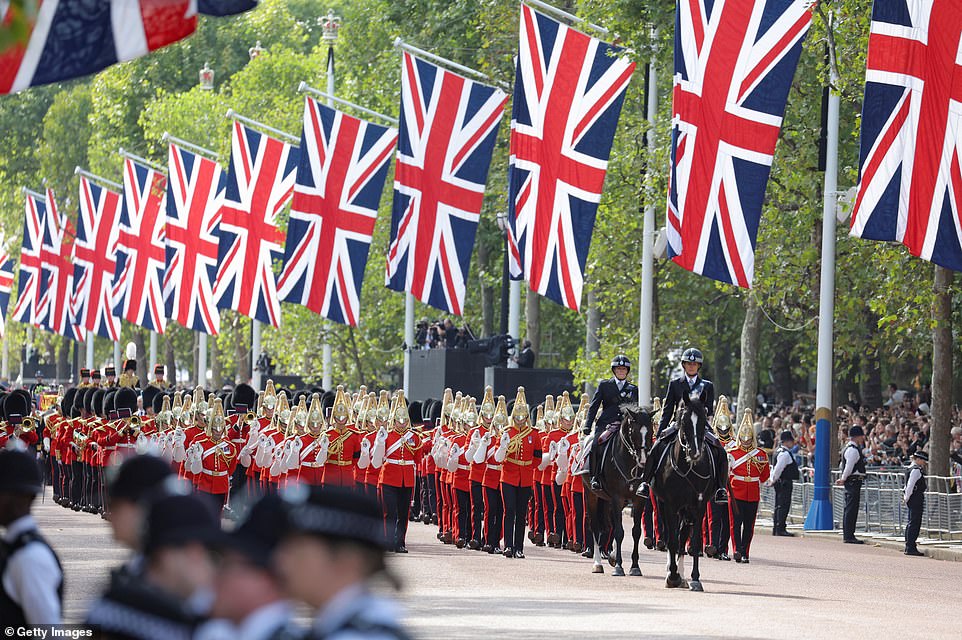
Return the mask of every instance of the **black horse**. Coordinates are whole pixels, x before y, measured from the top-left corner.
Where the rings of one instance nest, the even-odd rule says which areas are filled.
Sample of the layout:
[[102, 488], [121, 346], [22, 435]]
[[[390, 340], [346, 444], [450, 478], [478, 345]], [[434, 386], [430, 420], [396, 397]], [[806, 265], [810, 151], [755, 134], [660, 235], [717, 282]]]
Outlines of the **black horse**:
[[685, 549], [692, 558], [691, 582], [687, 585], [693, 591], [703, 591], [697, 562], [702, 553], [703, 538], [702, 530], [707, 504], [716, 491], [715, 465], [724, 465], [727, 471], [727, 457], [706, 446], [705, 441], [708, 420], [704, 406], [698, 399], [686, 399], [686, 405], [681, 416], [675, 442], [665, 450], [661, 460], [655, 461], [656, 467], [652, 485], [653, 494], [656, 500], [658, 520], [663, 524], [669, 556], [666, 586], [672, 588], [687, 586], [683, 577]]
[[613, 538], [614, 548], [608, 557], [614, 576], [626, 576], [622, 566], [621, 546], [625, 534], [622, 518], [622, 511], [627, 504], [631, 503], [633, 523], [632, 532], [634, 542], [630, 576], [642, 576], [638, 562], [644, 501], [634, 495], [644, 468], [651, 432], [651, 418], [649, 412], [634, 405], [621, 405], [622, 422], [617, 432], [612, 434], [606, 444], [595, 442], [592, 446], [606, 447], [599, 459], [601, 466], [601, 491], [596, 494], [589, 489], [585, 494], [586, 505], [593, 539], [594, 557], [593, 573], [604, 573], [602, 562], [602, 550], [606, 536], [601, 535], [610, 528]]

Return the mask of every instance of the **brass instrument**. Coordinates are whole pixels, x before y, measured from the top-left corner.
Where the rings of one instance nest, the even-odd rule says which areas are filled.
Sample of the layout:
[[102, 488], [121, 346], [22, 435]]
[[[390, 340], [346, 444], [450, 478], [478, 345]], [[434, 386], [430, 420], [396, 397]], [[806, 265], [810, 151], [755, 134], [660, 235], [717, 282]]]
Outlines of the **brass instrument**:
[[37, 421], [35, 418], [29, 417], [24, 417], [21, 423], [18, 427], [21, 433], [28, 433], [34, 431], [37, 427]]
[[79, 431], [75, 431], [73, 435], [73, 441], [79, 448], [83, 449], [86, 445], [89, 438], [90, 437]]
[[132, 433], [134, 435], [139, 436], [141, 430], [143, 426], [143, 419], [139, 416], [135, 415], [130, 417], [128, 424], [128, 428]]
[[253, 411], [249, 411], [245, 414], [244, 419], [244, 423], [248, 423], [256, 419], [255, 413]]

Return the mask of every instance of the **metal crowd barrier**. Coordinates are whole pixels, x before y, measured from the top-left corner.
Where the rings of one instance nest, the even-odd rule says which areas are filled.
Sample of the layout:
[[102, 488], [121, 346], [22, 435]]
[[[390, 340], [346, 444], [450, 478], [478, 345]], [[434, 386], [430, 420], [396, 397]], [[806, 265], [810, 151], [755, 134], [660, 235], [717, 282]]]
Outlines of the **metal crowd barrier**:
[[[905, 479], [904, 471], [878, 470], [868, 470], [861, 489], [860, 512], [857, 524], [857, 531], [903, 537], [909, 511], [902, 501]], [[947, 540], [962, 539], [962, 488], [956, 477], [927, 476], [927, 487], [921, 535], [930, 539]], [[813, 498], [813, 468], [806, 467], [801, 469], [801, 480], [794, 483], [789, 522], [804, 523]], [[844, 487], [833, 484], [840, 476], [840, 471], [834, 470], [832, 474], [831, 495], [835, 528], [840, 530], [844, 504]], [[774, 504], [774, 488], [762, 485], [760, 513], [771, 515]]]

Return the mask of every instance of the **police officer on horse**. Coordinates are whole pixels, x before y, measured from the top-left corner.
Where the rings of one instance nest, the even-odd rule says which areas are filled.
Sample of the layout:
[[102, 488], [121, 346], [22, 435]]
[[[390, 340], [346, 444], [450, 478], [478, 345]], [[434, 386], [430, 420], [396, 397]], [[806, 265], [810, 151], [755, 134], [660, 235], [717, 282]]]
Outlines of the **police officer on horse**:
[[621, 418], [620, 405], [638, 400], [638, 387], [627, 379], [631, 366], [630, 358], [620, 353], [611, 362], [612, 378], [600, 382], [589, 406], [584, 429], [586, 433], [590, 432], [591, 426], [595, 424], [594, 435], [588, 461], [588, 469], [581, 473], [591, 473], [590, 487], [594, 491], [600, 491], [601, 462], [599, 458], [601, 448], [598, 444], [598, 439], [603, 431], [610, 425], [620, 423]]
[[[642, 481], [636, 494], [645, 499], [649, 498], [649, 484], [661, 460], [663, 453], [674, 439], [679, 429], [674, 423], [676, 409], [684, 405], [686, 397], [700, 400], [709, 416], [714, 413], [715, 390], [712, 382], [701, 377], [700, 372], [703, 362], [702, 352], [695, 348], [688, 348], [682, 355], [683, 376], [670, 380], [664, 402], [661, 420], [658, 429], [658, 438], [648, 456]], [[723, 465], [716, 465], [716, 484], [719, 488], [712, 499], [717, 503], [726, 503], [728, 499], [726, 488], [727, 482], [727, 467]], [[727, 454], [715, 435], [709, 429], [705, 436], [705, 442], [711, 450], [716, 460], [725, 458]]]

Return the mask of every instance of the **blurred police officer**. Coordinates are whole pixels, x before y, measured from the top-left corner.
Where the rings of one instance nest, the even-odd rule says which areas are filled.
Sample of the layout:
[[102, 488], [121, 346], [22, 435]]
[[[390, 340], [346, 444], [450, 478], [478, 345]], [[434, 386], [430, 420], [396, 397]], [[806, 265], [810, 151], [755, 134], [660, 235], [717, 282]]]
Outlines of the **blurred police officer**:
[[912, 462], [905, 474], [906, 479], [903, 500], [908, 508], [908, 523], [905, 530], [905, 555], [914, 556], [925, 556], [917, 547], [917, 539], [920, 531], [925, 499], [925, 493], [927, 486], [925, 474], [925, 469], [928, 463], [928, 454], [920, 449], [911, 456]]
[[843, 449], [841, 462], [842, 472], [840, 477], [836, 484], [844, 486], [845, 494], [843, 518], [843, 542], [853, 544], [863, 544], [863, 541], [855, 537], [855, 529], [858, 516], [860, 501], [860, 491], [866, 472], [865, 458], [862, 450], [865, 440], [865, 435], [861, 425], [855, 425], [849, 428], [849, 441]]
[[316, 614], [308, 638], [329, 640], [384, 639], [404, 639], [410, 637], [400, 624], [400, 610], [394, 601], [370, 593], [367, 586], [378, 575], [387, 575], [384, 560], [387, 543], [381, 511], [373, 499], [351, 489], [336, 487], [301, 487], [285, 492], [289, 508], [289, 524], [277, 553], [277, 568], [289, 594], [308, 605]]
[[34, 457], [23, 451], [7, 449], [0, 452], [0, 525], [3, 529], [0, 549], [0, 621], [9, 628], [40, 624], [60, 624], [62, 614], [63, 572], [57, 555], [42, 536], [31, 513], [31, 508], [36, 496], [43, 491], [41, 471]]
[[773, 535], [778, 536], [792, 537], [795, 535], [787, 531], [787, 518], [790, 508], [794, 481], [800, 478], [799, 468], [791, 451], [795, 443], [794, 435], [791, 430], [785, 430], [780, 435], [780, 446], [775, 450], [774, 465], [770, 479], [770, 484], [774, 486], [775, 494], [775, 502], [773, 516]]
[[125, 563], [121, 570], [140, 573], [143, 567], [142, 547], [144, 526], [149, 498], [153, 495], [163, 491], [164, 482], [173, 476], [168, 463], [158, 457], [150, 455], [139, 455], [127, 459], [120, 466], [109, 470], [108, 501], [109, 516], [108, 520], [112, 529], [114, 539], [122, 545], [133, 551], [134, 555]]

